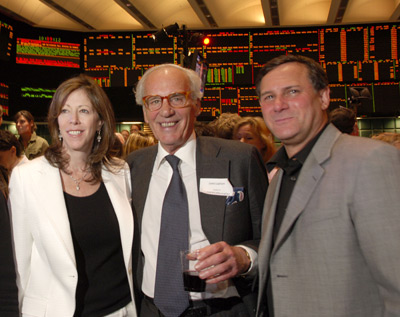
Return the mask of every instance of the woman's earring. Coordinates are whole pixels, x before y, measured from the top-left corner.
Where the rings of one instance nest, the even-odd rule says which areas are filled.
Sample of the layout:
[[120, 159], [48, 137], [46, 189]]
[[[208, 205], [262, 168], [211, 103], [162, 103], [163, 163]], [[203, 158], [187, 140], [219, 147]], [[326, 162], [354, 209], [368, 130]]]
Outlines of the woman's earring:
[[58, 137], [59, 141], [61, 142], [63, 138], [62, 137], [61, 132], [59, 132]]
[[96, 131], [98, 132], [97, 137], [97, 142], [100, 143], [102, 138], [101, 135], [101, 130]]

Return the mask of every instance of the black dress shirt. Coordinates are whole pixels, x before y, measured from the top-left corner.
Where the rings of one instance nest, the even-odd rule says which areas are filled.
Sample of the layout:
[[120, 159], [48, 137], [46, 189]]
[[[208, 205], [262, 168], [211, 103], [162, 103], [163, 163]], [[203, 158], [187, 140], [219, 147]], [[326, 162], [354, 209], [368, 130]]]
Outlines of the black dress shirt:
[[312, 149], [327, 125], [306, 145], [306, 146], [292, 157], [289, 159], [285, 148], [283, 147], [273, 156], [267, 164], [267, 170], [270, 171], [276, 166], [284, 170], [276, 209], [273, 236], [273, 241], [274, 243], [285, 214], [292, 193], [302, 167]]

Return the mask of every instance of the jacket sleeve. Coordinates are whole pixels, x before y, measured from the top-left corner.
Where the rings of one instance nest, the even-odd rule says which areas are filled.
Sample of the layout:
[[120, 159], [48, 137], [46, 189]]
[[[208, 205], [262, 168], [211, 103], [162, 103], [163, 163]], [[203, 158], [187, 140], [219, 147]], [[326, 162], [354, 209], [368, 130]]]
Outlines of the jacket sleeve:
[[20, 305], [24, 295], [24, 291], [30, 276], [30, 266], [33, 241], [32, 234], [31, 236], [30, 220], [28, 212], [29, 206], [26, 200], [25, 192], [30, 189], [25, 187], [20, 168], [18, 166], [13, 169], [9, 185], [10, 191], [10, 210], [12, 222], [12, 226], [17, 270], [17, 283], [19, 290], [19, 299]]

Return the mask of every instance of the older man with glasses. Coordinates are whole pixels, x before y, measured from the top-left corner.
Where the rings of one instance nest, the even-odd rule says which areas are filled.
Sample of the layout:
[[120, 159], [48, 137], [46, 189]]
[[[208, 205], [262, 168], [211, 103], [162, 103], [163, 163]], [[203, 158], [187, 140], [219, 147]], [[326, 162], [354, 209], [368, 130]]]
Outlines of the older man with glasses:
[[[140, 316], [249, 316], [254, 315], [254, 294], [251, 289], [252, 277], [254, 272], [252, 262], [256, 261], [260, 229], [261, 214], [268, 181], [262, 160], [256, 148], [248, 144], [209, 137], [196, 137], [193, 124], [201, 112], [200, 101], [202, 97], [200, 79], [194, 71], [172, 64], [163, 64], [150, 69], [143, 75], [136, 88], [136, 103], [143, 106], [144, 118], [159, 141], [158, 145], [133, 152], [127, 159], [132, 173], [132, 202], [136, 220], [133, 270], [136, 274], [135, 280], [138, 294], [143, 297]], [[205, 290], [198, 292], [185, 292], [180, 264], [179, 252], [185, 249], [196, 251], [198, 261], [196, 269], [201, 280], [206, 282]]]

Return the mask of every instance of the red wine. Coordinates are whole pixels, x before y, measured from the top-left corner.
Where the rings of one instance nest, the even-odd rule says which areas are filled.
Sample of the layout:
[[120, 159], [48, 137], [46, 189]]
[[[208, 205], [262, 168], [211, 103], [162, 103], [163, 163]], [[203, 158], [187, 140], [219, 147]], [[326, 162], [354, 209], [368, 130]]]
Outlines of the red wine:
[[199, 292], [204, 292], [206, 284], [205, 280], [199, 278], [199, 272], [195, 271], [185, 271], [184, 273], [183, 271], [184, 286], [186, 291]]

